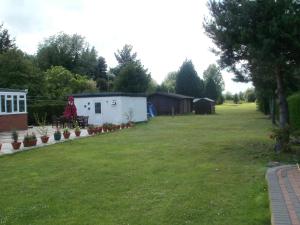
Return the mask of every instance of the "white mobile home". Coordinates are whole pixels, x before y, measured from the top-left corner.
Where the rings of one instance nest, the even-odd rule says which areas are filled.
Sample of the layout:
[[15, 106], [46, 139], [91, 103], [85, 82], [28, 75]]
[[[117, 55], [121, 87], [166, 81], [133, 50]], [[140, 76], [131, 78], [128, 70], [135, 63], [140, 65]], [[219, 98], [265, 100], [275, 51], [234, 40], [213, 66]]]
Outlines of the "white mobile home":
[[77, 109], [77, 116], [88, 116], [88, 123], [95, 125], [101, 125], [105, 123], [111, 123], [116, 124], [127, 123], [129, 120], [135, 122], [141, 122], [147, 120], [147, 102], [146, 95], [142, 94], [131, 93], [103, 92], [105, 93], [81, 94], [73, 94], [75, 104]]

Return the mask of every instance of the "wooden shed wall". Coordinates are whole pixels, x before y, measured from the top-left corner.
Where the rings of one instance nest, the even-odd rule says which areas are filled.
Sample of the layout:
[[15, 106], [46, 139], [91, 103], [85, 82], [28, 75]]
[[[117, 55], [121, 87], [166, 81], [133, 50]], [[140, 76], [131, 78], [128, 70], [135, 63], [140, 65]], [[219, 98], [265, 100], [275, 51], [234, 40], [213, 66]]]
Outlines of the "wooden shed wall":
[[171, 115], [172, 113], [172, 108], [174, 108], [174, 113], [176, 114], [180, 114], [187, 113], [191, 112], [192, 100], [190, 99], [181, 99], [173, 98], [168, 96], [158, 95], [153, 95], [148, 97], [148, 101], [152, 103], [156, 109], [158, 115]]

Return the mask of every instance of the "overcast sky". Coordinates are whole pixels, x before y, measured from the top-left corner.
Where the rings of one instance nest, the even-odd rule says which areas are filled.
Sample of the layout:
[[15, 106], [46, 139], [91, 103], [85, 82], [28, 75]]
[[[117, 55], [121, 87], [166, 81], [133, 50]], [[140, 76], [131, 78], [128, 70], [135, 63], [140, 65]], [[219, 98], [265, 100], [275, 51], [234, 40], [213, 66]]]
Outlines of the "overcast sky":
[[[61, 31], [70, 34], [76, 33], [84, 36], [91, 45], [96, 47], [99, 55], [104, 56], [110, 68], [117, 64], [113, 53], [120, 49], [126, 44], [131, 44], [144, 65], [151, 73], [153, 79], [160, 83], [170, 71], [177, 70], [185, 59], [191, 59], [201, 77], [204, 70], [212, 63], [216, 63], [217, 57], [209, 49], [214, 45], [205, 34], [202, 25], [204, 17], [208, 12], [206, 5], [206, 0], [53, 0], [49, 1], [41, 0], [0, 0], [0, 20], [9, 31], [16, 39], [17, 47], [30, 54], [35, 54], [39, 43], [48, 37]], [[231, 80], [233, 76], [225, 71], [222, 71], [226, 91], [236, 92], [243, 91], [252, 85], [236, 83]]]

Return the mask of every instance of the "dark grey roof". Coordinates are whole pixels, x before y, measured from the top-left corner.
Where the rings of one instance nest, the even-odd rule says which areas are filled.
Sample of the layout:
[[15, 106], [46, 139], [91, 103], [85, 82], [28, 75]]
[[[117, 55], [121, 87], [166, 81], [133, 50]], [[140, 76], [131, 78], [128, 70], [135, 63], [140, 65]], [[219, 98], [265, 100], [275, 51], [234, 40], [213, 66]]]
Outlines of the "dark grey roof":
[[116, 97], [120, 96], [135, 97], [146, 97], [146, 94], [142, 93], [133, 93], [115, 92], [101, 92], [97, 93], [86, 93], [76, 94], [70, 95], [76, 98], [80, 98], [97, 97]]
[[182, 95], [180, 94], [171, 93], [161, 92], [155, 92], [157, 93], [150, 94], [148, 97], [155, 95], [159, 95], [173, 98], [180, 99], [193, 99], [194, 97]]
[[209, 98], [198, 98], [193, 100], [194, 103], [200, 101], [204, 101], [215, 102], [215, 101]]
[[0, 92], [23, 92], [27, 93], [27, 90], [14, 89], [4, 88], [0, 88]]

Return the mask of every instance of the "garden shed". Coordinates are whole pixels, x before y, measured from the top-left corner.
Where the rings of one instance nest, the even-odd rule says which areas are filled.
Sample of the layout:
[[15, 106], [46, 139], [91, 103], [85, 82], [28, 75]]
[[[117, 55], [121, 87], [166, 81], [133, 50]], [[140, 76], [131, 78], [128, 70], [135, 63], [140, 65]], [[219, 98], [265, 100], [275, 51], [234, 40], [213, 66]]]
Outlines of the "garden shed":
[[211, 99], [207, 98], [197, 98], [199, 99], [194, 99], [193, 103], [193, 107], [195, 111], [196, 114], [214, 114], [215, 112], [215, 101]]
[[148, 102], [152, 103], [154, 106], [156, 110], [158, 115], [166, 115], [179, 114], [183, 114], [192, 112], [192, 103], [193, 97], [178, 94], [170, 93], [157, 92], [152, 94], [148, 96]]
[[147, 121], [147, 102], [146, 95], [142, 94], [134, 93], [110, 92], [101, 92], [103, 93], [81, 94], [73, 94], [74, 102], [77, 109], [77, 116], [84, 116], [88, 117], [88, 123], [94, 125], [101, 125], [105, 123], [111, 123], [116, 124], [127, 123], [128, 121], [137, 122]]
[[27, 123], [27, 105], [26, 100], [27, 90], [18, 90], [14, 89], [0, 88], [0, 132], [6, 131], [10, 131], [14, 129], [19, 130], [23, 130], [27, 129], [28, 124]]

